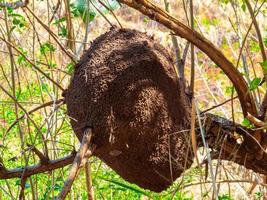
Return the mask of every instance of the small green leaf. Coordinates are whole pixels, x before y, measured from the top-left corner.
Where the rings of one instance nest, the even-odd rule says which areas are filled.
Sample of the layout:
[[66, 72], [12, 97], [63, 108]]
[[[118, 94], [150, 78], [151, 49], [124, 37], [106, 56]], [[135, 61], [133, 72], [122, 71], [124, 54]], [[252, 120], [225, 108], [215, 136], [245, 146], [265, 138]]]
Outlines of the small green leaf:
[[148, 23], [150, 19], [148, 17], [144, 17], [143, 21], [144, 23]]
[[62, 189], [62, 186], [58, 185], [60, 184], [55, 184], [53, 188], [54, 188], [55, 191], [58, 191]]
[[256, 89], [260, 84], [262, 79], [258, 77], [255, 78], [251, 81], [249, 85], [249, 89], [252, 91]]
[[66, 21], [66, 18], [65, 17], [61, 17], [63, 18], [56, 19], [54, 23], [53, 24], [53, 25], [57, 25], [61, 24], [61, 23]]
[[236, 89], [232, 86], [227, 86], [225, 91], [227, 95], [231, 95], [235, 90]]
[[67, 37], [68, 33], [67, 28], [64, 26], [63, 25], [60, 29], [59, 36], [66, 37]]
[[267, 73], [267, 60], [266, 60], [262, 62], [260, 62], [260, 64], [264, 71], [264, 73]]
[[72, 74], [73, 74], [74, 70], [74, 64], [73, 63], [69, 63], [66, 68], [67, 68], [67, 73]]
[[241, 7], [244, 12], [246, 11], [246, 5], [244, 4], [242, 4]]
[[40, 46], [40, 52], [43, 56], [44, 55], [48, 52], [53, 52], [57, 49], [53, 46], [54, 45], [48, 42], [45, 43]]
[[28, 52], [21, 47], [19, 47], [17, 48], [21, 51], [22, 55], [20, 54], [18, 55], [17, 60], [18, 64], [21, 64], [26, 62], [25, 56], [26, 57], [28, 53]]
[[267, 45], [267, 36], [265, 39], [264, 37], [264, 43], [266, 47]]
[[241, 124], [242, 126], [247, 127], [248, 127], [248, 128], [252, 126], [252, 125], [248, 119], [246, 118], [245, 117]]
[[48, 66], [51, 68], [55, 68], [56, 67], [56, 63], [55, 63], [51, 60], [48, 61]]
[[224, 195], [220, 195], [218, 196], [218, 200], [234, 200], [227, 194], [222, 194]]

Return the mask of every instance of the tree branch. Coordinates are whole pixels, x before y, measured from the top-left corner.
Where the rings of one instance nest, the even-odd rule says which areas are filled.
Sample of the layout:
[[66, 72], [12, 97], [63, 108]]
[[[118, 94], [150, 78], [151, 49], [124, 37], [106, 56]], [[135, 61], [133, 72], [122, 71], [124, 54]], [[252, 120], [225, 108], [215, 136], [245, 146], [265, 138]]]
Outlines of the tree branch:
[[[232, 161], [236, 163], [254, 171], [262, 174], [267, 175], [267, 152], [261, 147], [259, 143], [257, 143], [260, 147], [262, 153], [262, 157], [259, 161], [256, 154], [248, 151], [244, 142], [238, 143], [236, 137], [237, 134], [246, 137], [250, 137], [252, 141], [256, 139], [250, 134], [250, 130], [245, 128], [238, 124], [233, 125], [233, 122], [224, 118], [219, 117], [211, 114], [207, 114], [204, 128], [206, 133], [206, 140], [213, 152], [222, 152], [220, 155], [215, 153], [212, 159], [220, 159], [225, 160]], [[202, 146], [201, 141], [201, 137], [199, 133], [198, 139], [199, 143], [199, 147]]]
[[26, 177], [33, 176], [31, 175], [42, 173], [64, 167], [72, 163], [75, 157], [76, 153], [74, 150], [71, 154], [65, 157], [55, 160], [50, 160], [45, 164], [40, 163], [40, 164], [37, 165], [27, 166], [26, 169], [24, 168], [16, 168], [8, 170], [3, 166], [1, 167], [0, 165], [0, 179], [3, 179], [20, 178], [24, 172], [24, 176]]
[[[145, 15], [167, 27], [179, 36], [186, 39], [197, 47], [205, 53], [214, 63], [218, 65], [232, 82], [237, 92], [240, 103], [242, 108], [243, 114], [246, 117], [249, 112], [252, 115], [257, 117], [258, 114], [254, 100], [246, 82], [242, 75], [217, 47], [215, 47], [212, 43], [197, 32], [191, 29], [187, 26], [182, 23], [154, 4], [147, 0], [119, 0], [119, 2], [123, 3], [139, 11]], [[256, 143], [251, 140], [247, 140], [245, 137], [245, 141], [247, 148], [252, 148], [251, 151], [255, 152], [259, 149], [254, 149]], [[262, 142], [262, 136], [261, 131], [255, 131], [250, 133], [256, 138], [258, 142]]]
[[87, 160], [92, 154], [94, 148], [91, 141], [92, 137], [92, 130], [91, 128], [87, 128], [84, 132], [83, 138], [82, 141], [79, 152], [76, 155], [72, 165], [68, 179], [66, 180], [62, 189], [60, 193], [57, 198], [57, 200], [61, 200], [66, 198], [67, 195], [70, 190], [73, 183], [76, 177], [79, 173], [81, 167]]

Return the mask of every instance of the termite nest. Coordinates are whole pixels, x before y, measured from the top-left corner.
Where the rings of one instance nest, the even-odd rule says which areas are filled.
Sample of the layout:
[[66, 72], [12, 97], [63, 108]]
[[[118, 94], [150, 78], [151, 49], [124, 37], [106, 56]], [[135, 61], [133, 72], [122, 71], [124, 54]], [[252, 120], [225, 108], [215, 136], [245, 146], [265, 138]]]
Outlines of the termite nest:
[[97, 38], [83, 56], [76, 66], [73, 77], [65, 95], [65, 101], [67, 105], [67, 112], [70, 117], [72, 127], [81, 142], [85, 127], [93, 126], [93, 142], [98, 146], [94, 154], [126, 180], [143, 188], [158, 192], [167, 189], [180, 174], [191, 166], [193, 158], [189, 145], [189, 133], [182, 130], [188, 130], [190, 126], [190, 102], [184, 90], [182, 82], [178, 79], [170, 56], [167, 50], [146, 34], [135, 30], [115, 28]]

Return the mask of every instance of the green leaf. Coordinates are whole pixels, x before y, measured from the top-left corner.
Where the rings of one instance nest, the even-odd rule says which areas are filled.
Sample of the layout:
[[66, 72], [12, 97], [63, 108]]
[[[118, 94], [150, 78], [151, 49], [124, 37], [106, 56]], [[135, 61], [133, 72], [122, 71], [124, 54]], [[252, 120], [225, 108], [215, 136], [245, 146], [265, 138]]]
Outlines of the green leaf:
[[48, 52], [53, 52], [57, 49], [53, 46], [54, 45], [48, 42], [45, 43], [40, 46], [40, 52], [43, 56], [44, 55]]
[[148, 17], [144, 17], [143, 21], [144, 23], [148, 23], [150, 19]]
[[56, 63], [55, 63], [51, 60], [48, 61], [48, 66], [51, 68], [55, 68], [56, 67]]
[[58, 185], [60, 184], [55, 184], [53, 188], [55, 191], [58, 191], [62, 189], [62, 186]]
[[248, 119], [246, 118], [245, 117], [241, 124], [242, 126], [247, 127], [248, 127], [248, 128], [252, 126], [252, 125]]
[[267, 59], [266, 61], [260, 62], [261, 67], [263, 68], [264, 74], [267, 74]]
[[232, 86], [226, 86], [226, 87], [225, 91], [227, 95], [231, 95], [234, 91], [235, 93], [235, 88]]
[[222, 194], [224, 195], [220, 195], [218, 196], [218, 200], [234, 200], [227, 194]]
[[28, 52], [21, 47], [18, 47], [18, 48], [21, 52], [23, 55], [19, 54], [17, 58], [18, 65], [19, 64], [21, 64], [26, 62], [25, 56], [26, 58], [28, 53]]
[[65, 17], [61, 17], [63, 18], [56, 19], [54, 23], [52, 24], [54, 25], [58, 25], [66, 21], [66, 18]]
[[251, 81], [249, 85], [249, 89], [252, 91], [256, 89], [260, 84], [262, 79], [258, 77], [255, 78]]
[[92, 1], [88, 2], [88, 0], [75, 0], [73, 4], [70, 5], [72, 14], [76, 17], [81, 17], [85, 23], [87, 21], [89, 22], [93, 21], [95, 18], [99, 13], [99, 10], [102, 14], [106, 14], [109, 13], [109, 10], [114, 10], [120, 7], [120, 4], [115, 0], [109, 0], [105, 1], [105, 3], [106, 7], [102, 5], [98, 2], [96, 1]]
[[67, 37], [68, 33], [66, 26], [62, 26], [60, 29], [59, 36], [66, 37]]
[[[16, 186], [21, 185], [21, 179], [19, 179], [15, 182], [15, 185], [18, 185]], [[30, 184], [29, 183], [25, 183], [25, 189], [26, 189], [30, 188]]]
[[241, 7], [244, 12], [246, 11], [246, 5], [244, 4], [242, 4]]
[[231, 1], [227, 0], [219, 0], [220, 3], [225, 4], [227, 4]]
[[267, 45], [267, 36], [265, 39], [264, 37], [264, 43], [266, 47]]
[[72, 74], [74, 73], [74, 64], [73, 63], [69, 63], [66, 68], [67, 68], [67, 73]]

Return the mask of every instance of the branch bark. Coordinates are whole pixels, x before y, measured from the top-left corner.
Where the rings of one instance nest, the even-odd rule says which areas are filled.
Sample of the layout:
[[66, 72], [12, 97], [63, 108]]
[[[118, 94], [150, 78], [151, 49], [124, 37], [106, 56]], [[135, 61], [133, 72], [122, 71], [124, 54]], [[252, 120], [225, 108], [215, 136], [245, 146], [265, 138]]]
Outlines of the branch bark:
[[4, 166], [0, 166], [0, 179], [3, 179], [20, 178], [24, 172], [24, 177], [28, 177], [33, 175], [50, 171], [60, 168], [64, 167], [72, 163], [75, 157], [76, 153], [77, 152], [72, 152], [71, 154], [65, 157], [55, 160], [50, 160], [45, 164], [41, 164], [41, 163], [37, 165], [27, 166], [26, 169], [24, 168], [16, 168], [8, 170]]
[[[248, 151], [244, 142], [237, 142], [236, 134], [246, 137], [250, 137], [252, 141], [253, 140], [257, 140], [250, 134], [250, 130], [245, 128], [238, 124], [233, 125], [233, 122], [224, 118], [219, 117], [211, 114], [207, 114], [204, 128], [206, 133], [206, 140], [213, 152], [214, 153], [212, 159], [220, 159], [225, 160], [232, 161], [240, 165], [242, 165], [249, 169], [253, 170], [255, 172], [267, 175], [267, 152], [262, 148], [259, 143], [257, 143], [261, 148], [262, 156], [260, 160], [257, 158], [255, 153]], [[201, 137], [199, 133], [198, 135], [199, 147], [202, 146], [201, 141]], [[219, 154], [220, 150], [223, 153]]]

